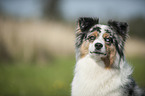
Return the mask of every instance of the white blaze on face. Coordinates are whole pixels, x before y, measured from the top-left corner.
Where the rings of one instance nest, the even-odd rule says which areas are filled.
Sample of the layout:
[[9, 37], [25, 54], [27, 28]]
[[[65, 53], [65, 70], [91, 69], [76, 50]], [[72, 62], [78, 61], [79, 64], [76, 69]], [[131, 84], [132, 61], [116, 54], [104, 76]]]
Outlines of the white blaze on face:
[[[101, 43], [103, 46], [100, 50], [101, 53], [106, 53], [105, 42], [103, 36], [104, 32], [105, 33], [107, 32], [105, 30], [110, 28], [106, 25], [97, 24], [96, 26], [95, 24], [95, 26], [90, 29], [92, 29], [96, 27], [100, 27], [101, 28], [100, 31], [102, 32], [99, 33], [98, 31], [98, 35], [95, 40], [91, 43], [90, 42], [89, 48], [89, 52], [91, 52], [95, 51], [96, 50], [95, 45], [97, 43]], [[92, 55], [91, 53], [89, 54]], [[95, 53], [95, 55], [96, 55], [96, 54]]]

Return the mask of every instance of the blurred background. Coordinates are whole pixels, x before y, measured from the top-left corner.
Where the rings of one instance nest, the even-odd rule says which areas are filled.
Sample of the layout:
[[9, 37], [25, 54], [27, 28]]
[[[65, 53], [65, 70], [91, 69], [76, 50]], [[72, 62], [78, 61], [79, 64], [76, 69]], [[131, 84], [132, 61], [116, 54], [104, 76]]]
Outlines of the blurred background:
[[0, 0], [0, 96], [70, 96], [70, 86], [73, 76], [73, 71], [75, 64], [75, 49], [74, 45], [75, 41], [75, 35], [76, 21], [78, 17], [82, 16], [99, 17], [101, 23], [106, 24], [109, 19], [128, 22], [130, 27], [129, 35], [130, 35], [125, 46], [125, 52], [128, 62], [133, 66], [134, 70], [133, 76], [141, 88], [145, 88], [145, 49], [145, 0], [81, 0]]

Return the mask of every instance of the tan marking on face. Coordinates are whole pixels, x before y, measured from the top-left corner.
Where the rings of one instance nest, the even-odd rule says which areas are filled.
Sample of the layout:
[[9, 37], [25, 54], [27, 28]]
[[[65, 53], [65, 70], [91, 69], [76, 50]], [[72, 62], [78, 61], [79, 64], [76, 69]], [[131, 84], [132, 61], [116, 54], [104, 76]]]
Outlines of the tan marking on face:
[[89, 51], [88, 52], [89, 44], [90, 44], [88, 40], [86, 41], [84, 41], [81, 46], [80, 51], [81, 58], [85, 57], [88, 53]]
[[[89, 36], [93, 36], [97, 37], [98, 36], [98, 32], [96, 31], [92, 32]], [[93, 42], [95, 40], [91, 40], [89, 39], [90, 42]]]
[[107, 56], [105, 57], [100, 58], [104, 61], [106, 69], [110, 69], [112, 66], [112, 65], [114, 62], [116, 54], [116, 50], [114, 45], [112, 44], [111, 46], [107, 45], [105, 45], [107, 53]]
[[91, 35], [98, 37], [96, 36], [98, 36], [98, 32], [96, 31], [94, 31], [94, 33], [93, 31]]
[[103, 36], [103, 38], [109, 38], [110, 34], [108, 33], [104, 33]]

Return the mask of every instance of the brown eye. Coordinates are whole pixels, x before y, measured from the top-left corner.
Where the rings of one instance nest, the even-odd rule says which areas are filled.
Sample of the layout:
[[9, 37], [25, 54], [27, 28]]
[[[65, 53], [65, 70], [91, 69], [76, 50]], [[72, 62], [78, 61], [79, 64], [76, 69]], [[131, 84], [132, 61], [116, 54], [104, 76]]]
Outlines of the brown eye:
[[94, 36], [89, 36], [88, 40], [89, 39], [91, 41], [95, 40], [97, 38]]

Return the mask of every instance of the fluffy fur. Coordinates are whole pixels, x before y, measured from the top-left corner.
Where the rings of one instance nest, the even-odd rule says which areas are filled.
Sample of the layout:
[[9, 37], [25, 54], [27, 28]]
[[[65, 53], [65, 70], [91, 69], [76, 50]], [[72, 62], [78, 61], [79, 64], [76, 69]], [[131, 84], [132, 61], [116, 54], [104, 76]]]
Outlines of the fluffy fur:
[[124, 48], [124, 43], [126, 40], [128, 32], [128, 24], [124, 22], [119, 22], [110, 20], [107, 25], [104, 25], [98, 24], [100, 19], [96, 18], [87, 18], [83, 17], [78, 19], [78, 26], [76, 34], [76, 64], [74, 72], [74, 76], [72, 84], [72, 90], [71, 95], [74, 96], [145, 96], [144, 92], [137, 86], [131, 75], [132, 73], [132, 68], [127, 63], [123, 52]]

